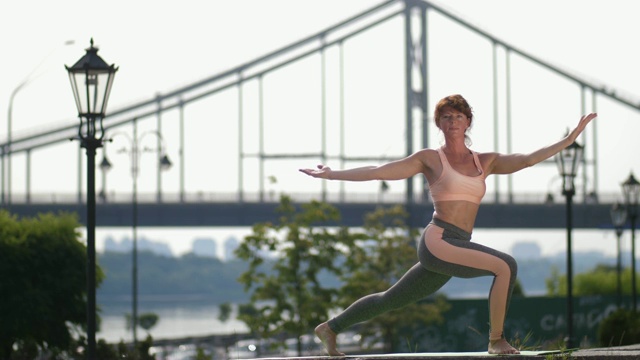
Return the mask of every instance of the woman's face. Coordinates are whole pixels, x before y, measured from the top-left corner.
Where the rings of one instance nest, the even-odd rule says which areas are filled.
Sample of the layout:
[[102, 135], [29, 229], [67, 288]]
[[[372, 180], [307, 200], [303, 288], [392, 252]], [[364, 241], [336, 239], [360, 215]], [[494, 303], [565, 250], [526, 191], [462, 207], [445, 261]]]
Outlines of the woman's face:
[[459, 132], [464, 134], [466, 130], [470, 125], [470, 121], [468, 117], [463, 113], [453, 108], [449, 107], [445, 107], [441, 112], [440, 117], [438, 120], [438, 126], [445, 134]]

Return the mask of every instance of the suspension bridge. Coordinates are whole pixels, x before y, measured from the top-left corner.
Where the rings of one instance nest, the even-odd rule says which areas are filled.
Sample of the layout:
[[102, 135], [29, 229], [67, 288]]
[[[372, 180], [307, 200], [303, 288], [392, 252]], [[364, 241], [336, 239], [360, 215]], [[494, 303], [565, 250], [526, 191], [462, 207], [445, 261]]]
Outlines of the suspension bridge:
[[[383, 2], [312, 35], [224, 71], [133, 104], [109, 110], [103, 124], [107, 140], [102, 153], [102, 177], [97, 205], [97, 226], [131, 226], [133, 209], [131, 188], [108, 186], [114, 182], [109, 169], [120, 143], [119, 133], [137, 141], [137, 134], [156, 134], [134, 148], [137, 156], [148, 150], [164, 156], [174, 146], [172, 185], [168, 188], [161, 161], [149, 172], [137, 198], [138, 226], [249, 226], [258, 221], [274, 220], [280, 193], [288, 194], [299, 204], [315, 198], [339, 207], [345, 225], [360, 226], [364, 214], [381, 205], [403, 204], [410, 213], [410, 224], [425, 225], [433, 209], [426, 180], [416, 177], [392, 184], [340, 184], [303, 178], [286, 179], [279, 174], [295, 171], [300, 164], [332, 163], [337, 167], [376, 164], [406, 156], [421, 148], [438, 146], [430, 112], [439, 95], [435, 90], [441, 73], [454, 74], [456, 63], [442, 64], [441, 24], [461, 29], [469, 35], [469, 43], [482, 48], [481, 59], [468, 71], [482, 71], [487, 85], [483, 106], [490, 111], [477, 136], [485, 151], [511, 152], [514, 147], [514, 115], [522, 106], [518, 68], [529, 66], [555, 82], [563, 84], [577, 114], [596, 110], [599, 104], [610, 103], [637, 113], [640, 109], [640, 101], [622, 94], [609, 84], [596, 83], [542, 59], [461, 18], [429, 0], [395, 0]], [[77, 137], [78, 123], [70, 120], [67, 125], [12, 134], [10, 129], [1, 144], [1, 206], [20, 216], [32, 216], [40, 212], [77, 212], [82, 222], [85, 216], [84, 161], [77, 143], [68, 140]], [[507, 176], [489, 178], [487, 195], [477, 220], [476, 227], [504, 228], [561, 228], [565, 226], [565, 205], [558, 189], [557, 172], [551, 160], [526, 177], [535, 177], [539, 186], [532, 190], [516, 190], [523, 177]], [[583, 135], [585, 150], [574, 209], [574, 228], [610, 228], [609, 212], [618, 195], [599, 191], [600, 167], [598, 150], [612, 139], [599, 139], [596, 124]], [[55, 148], [64, 147], [69, 159], [77, 157], [76, 169], [65, 177], [78, 184], [74, 193], [32, 193], [32, 160]], [[14, 158], [25, 159], [25, 191], [17, 194], [12, 187]], [[390, 77], [395, 85], [381, 88], [364, 100], [355, 100], [357, 94], [365, 92]], [[398, 138], [382, 155], [377, 145], [389, 137]], [[390, 47], [381, 50], [374, 45], [390, 36]], [[313, 139], [294, 140], [298, 134], [311, 130]], [[377, 62], [381, 54], [394, 52], [389, 63]], [[366, 127], [357, 129], [355, 118], [368, 118]], [[366, 137], [366, 147], [349, 145]], [[195, 158], [206, 153], [206, 162]], [[200, 131], [211, 126], [219, 131]], [[372, 112], [383, 116], [372, 120]], [[446, 48], [448, 52], [466, 50]]]

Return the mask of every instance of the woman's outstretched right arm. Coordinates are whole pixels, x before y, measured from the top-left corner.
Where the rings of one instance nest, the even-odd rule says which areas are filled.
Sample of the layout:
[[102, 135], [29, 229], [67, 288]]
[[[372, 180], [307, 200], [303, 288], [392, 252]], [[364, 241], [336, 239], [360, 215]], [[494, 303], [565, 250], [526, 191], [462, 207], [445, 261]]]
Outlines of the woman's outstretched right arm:
[[428, 167], [426, 157], [426, 150], [421, 150], [405, 158], [387, 163], [379, 166], [367, 166], [341, 170], [333, 170], [329, 167], [324, 165], [317, 165], [317, 169], [300, 169], [298, 170], [310, 176], [318, 178], [334, 180], [359, 181], [380, 180], [398, 180], [405, 179], [420, 173], [423, 173], [426, 167]]

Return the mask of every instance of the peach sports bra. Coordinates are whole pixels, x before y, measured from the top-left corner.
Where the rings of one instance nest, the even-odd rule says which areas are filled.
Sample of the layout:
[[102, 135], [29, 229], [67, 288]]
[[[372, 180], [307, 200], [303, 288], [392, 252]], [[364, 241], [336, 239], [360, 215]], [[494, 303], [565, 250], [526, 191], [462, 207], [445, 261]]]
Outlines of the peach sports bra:
[[440, 177], [430, 186], [431, 195], [434, 202], [445, 201], [468, 201], [479, 205], [486, 191], [486, 187], [485, 180], [486, 176], [481, 166], [477, 152], [472, 152], [474, 162], [480, 174], [477, 176], [467, 176], [460, 173], [452, 168], [441, 148], [438, 148], [437, 151], [440, 157], [443, 168]]

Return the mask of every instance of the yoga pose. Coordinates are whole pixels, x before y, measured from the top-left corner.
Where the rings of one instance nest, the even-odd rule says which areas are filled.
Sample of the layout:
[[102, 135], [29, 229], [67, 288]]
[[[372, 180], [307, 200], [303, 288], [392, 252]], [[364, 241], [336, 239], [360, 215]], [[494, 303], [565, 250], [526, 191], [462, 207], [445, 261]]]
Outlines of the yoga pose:
[[505, 340], [503, 327], [517, 273], [517, 265], [514, 259], [509, 255], [471, 241], [471, 234], [481, 200], [485, 193], [485, 178], [491, 174], [509, 174], [534, 165], [553, 156], [574, 142], [587, 125], [597, 114], [593, 113], [583, 116], [576, 127], [562, 140], [528, 154], [477, 153], [468, 148], [469, 140], [467, 130], [471, 127], [473, 116], [471, 107], [461, 95], [451, 95], [440, 100], [436, 106], [434, 115], [435, 123], [444, 135], [445, 144], [437, 149], [423, 149], [405, 158], [378, 166], [368, 166], [342, 170], [332, 170], [329, 166], [318, 165], [316, 169], [299, 169], [304, 173], [313, 177], [332, 180], [362, 181], [373, 180], [401, 180], [421, 173], [426, 177], [434, 204], [433, 220], [424, 229], [418, 248], [418, 262], [401, 279], [385, 292], [368, 295], [356, 301], [341, 313], [328, 321], [317, 326], [314, 332], [322, 341], [330, 356], [344, 356], [337, 348], [336, 335], [354, 324], [368, 320], [382, 313], [399, 308], [424, 298], [440, 289], [452, 276], [466, 278], [485, 276], [493, 276], [494, 280], [489, 293], [490, 326], [488, 352], [492, 354], [515, 354], [520, 353]]

